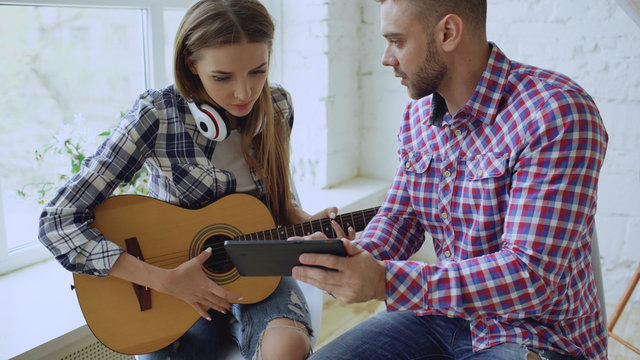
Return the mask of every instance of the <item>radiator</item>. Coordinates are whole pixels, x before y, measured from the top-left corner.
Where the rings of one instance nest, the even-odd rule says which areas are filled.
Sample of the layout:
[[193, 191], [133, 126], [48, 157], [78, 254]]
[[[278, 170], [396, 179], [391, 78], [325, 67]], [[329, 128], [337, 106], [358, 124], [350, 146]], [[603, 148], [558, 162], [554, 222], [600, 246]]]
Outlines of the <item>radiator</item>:
[[111, 350], [98, 341], [95, 336], [91, 333], [87, 326], [82, 327], [53, 340], [39, 346], [10, 360], [104, 360], [135, 360], [134, 356], [122, 354]]

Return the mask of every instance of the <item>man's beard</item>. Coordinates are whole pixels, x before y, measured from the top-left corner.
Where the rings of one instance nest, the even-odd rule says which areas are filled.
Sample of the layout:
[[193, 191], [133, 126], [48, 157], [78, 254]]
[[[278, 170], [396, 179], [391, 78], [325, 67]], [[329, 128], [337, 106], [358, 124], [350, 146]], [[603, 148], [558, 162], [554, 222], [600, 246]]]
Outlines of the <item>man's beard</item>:
[[448, 69], [444, 61], [437, 52], [435, 45], [435, 40], [430, 40], [427, 45], [427, 50], [424, 62], [415, 74], [415, 75], [410, 78], [406, 74], [399, 70], [396, 70], [396, 72], [407, 79], [407, 85], [409, 96], [413, 99], [418, 99], [433, 94], [439, 87]]

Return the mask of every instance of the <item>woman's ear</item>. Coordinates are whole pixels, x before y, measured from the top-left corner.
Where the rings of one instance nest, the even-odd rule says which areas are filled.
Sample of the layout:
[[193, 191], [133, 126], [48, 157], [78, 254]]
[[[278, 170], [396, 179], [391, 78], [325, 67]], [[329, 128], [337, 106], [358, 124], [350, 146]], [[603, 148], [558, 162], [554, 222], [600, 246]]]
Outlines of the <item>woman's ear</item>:
[[438, 23], [437, 28], [440, 34], [441, 47], [444, 52], [450, 52], [454, 51], [458, 47], [461, 42], [464, 29], [464, 23], [462, 19], [457, 15], [453, 14], [448, 14]]
[[198, 75], [197, 68], [196, 70], [195, 64], [192, 59], [187, 50], [185, 50], [187, 49], [183, 50], [183, 54], [185, 62], [189, 69], [192, 73], [194, 75]]

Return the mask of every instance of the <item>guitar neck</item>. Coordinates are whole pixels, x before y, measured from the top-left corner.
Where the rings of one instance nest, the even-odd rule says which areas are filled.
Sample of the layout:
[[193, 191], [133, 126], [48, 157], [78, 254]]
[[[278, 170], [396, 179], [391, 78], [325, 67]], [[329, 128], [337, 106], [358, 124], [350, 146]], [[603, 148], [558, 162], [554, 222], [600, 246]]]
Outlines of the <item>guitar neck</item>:
[[[316, 232], [322, 232], [329, 238], [336, 238], [338, 237], [331, 225], [331, 219], [325, 217], [324, 219], [314, 220], [307, 222], [282, 226], [270, 230], [243, 235], [237, 238], [237, 240], [269, 240], [286, 239], [293, 236], [304, 236], [312, 234]], [[345, 231], [350, 227], [354, 228], [356, 232], [362, 231], [377, 212], [378, 207], [367, 209], [339, 215], [334, 219]]]

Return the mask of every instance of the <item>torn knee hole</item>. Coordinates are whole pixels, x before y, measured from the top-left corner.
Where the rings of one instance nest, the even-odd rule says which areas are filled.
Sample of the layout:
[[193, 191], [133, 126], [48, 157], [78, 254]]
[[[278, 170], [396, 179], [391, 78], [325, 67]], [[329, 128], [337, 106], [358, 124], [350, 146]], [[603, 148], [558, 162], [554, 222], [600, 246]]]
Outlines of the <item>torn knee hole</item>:
[[530, 351], [527, 355], [527, 360], [542, 360], [540, 356], [539, 355], [535, 353]]
[[276, 319], [268, 323], [265, 331], [269, 329], [278, 328], [290, 329], [298, 331], [308, 336], [308, 331], [306, 326], [302, 323], [295, 320], [287, 319]]

